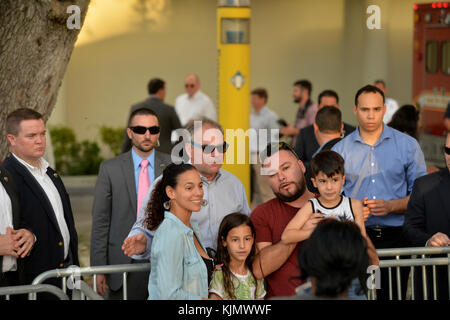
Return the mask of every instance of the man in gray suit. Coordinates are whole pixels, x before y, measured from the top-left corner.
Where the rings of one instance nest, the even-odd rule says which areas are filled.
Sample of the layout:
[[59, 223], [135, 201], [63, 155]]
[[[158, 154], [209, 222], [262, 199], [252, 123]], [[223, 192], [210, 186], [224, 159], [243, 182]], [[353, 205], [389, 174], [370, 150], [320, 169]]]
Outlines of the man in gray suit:
[[[149, 109], [155, 112], [159, 120], [161, 126], [160, 143], [156, 146], [158, 151], [170, 154], [172, 149], [171, 136], [172, 131], [182, 127], [178, 116], [174, 108], [168, 105], [163, 102], [166, 94], [165, 82], [157, 78], [149, 80], [148, 86], [149, 98], [142, 102], [136, 104], [131, 107], [130, 115], [136, 110], [144, 108]], [[128, 136], [127, 132], [125, 132], [121, 150], [123, 154], [131, 149], [131, 142]]]
[[[146, 108], [136, 110], [131, 114], [128, 125], [127, 134], [133, 144], [131, 150], [112, 159], [107, 160], [102, 163], [95, 188], [93, 209], [92, 213], [93, 217], [91, 241], [91, 266], [137, 263], [148, 262], [148, 260], [133, 260], [122, 253], [121, 245], [136, 220], [138, 210], [150, 186], [162, 172], [165, 166], [171, 162], [169, 155], [156, 151], [155, 147], [160, 136], [159, 122], [155, 112]], [[100, 295], [106, 295], [108, 299], [123, 299], [122, 274], [109, 275], [97, 275], [97, 289]], [[148, 295], [147, 288], [149, 273], [139, 273], [128, 274], [128, 299], [147, 299]]]

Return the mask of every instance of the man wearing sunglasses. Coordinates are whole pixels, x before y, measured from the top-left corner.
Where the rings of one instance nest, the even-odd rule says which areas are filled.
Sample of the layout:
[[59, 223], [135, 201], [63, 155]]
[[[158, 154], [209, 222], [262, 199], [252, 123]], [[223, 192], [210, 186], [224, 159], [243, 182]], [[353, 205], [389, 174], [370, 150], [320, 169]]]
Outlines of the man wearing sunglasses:
[[[170, 155], [155, 151], [160, 133], [159, 122], [155, 112], [145, 108], [134, 111], [131, 115], [128, 123], [127, 134], [133, 144], [131, 150], [112, 159], [107, 160], [102, 163], [95, 188], [93, 209], [92, 213], [93, 217], [91, 243], [91, 266], [148, 262], [148, 260], [138, 261], [133, 261], [121, 251], [120, 246], [137, 218], [137, 214], [150, 187], [158, 176], [162, 174], [163, 168], [171, 162]], [[109, 299], [122, 299], [122, 275], [111, 275], [107, 277], [100, 274], [97, 278], [97, 286], [99, 294], [104, 295]], [[147, 288], [149, 273], [131, 273], [128, 277], [128, 299], [139, 300], [148, 298]]]
[[[447, 133], [445, 145], [443, 151], [447, 167], [438, 172], [433, 173], [419, 178], [415, 181], [407, 208], [403, 230], [406, 236], [414, 247], [428, 246], [435, 247], [441, 247], [450, 246], [450, 139], [450, 132]], [[449, 296], [447, 274], [447, 267], [441, 267], [437, 266], [437, 276], [438, 300], [448, 300]], [[421, 270], [416, 270], [415, 284], [416, 292], [416, 299], [420, 299], [423, 291], [421, 283]], [[430, 282], [428, 285], [428, 296], [433, 297], [431, 290], [434, 286]], [[427, 274], [428, 279], [432, 279], [432, 274]]]
[[204, 93], [200, 89], [200, 82], [198, 76], [195, 74], [190, 74], [186, 76], [184, 83], [186, 93], [183, 94], [177, 97], [175, 103], [175, 108], [182, 125], [186, 126], [189, 121], [198, 119], [202, 117], [206, 117], [217, 122], [217, 112], [211, 99]]
[[[190, 136], [189, 141], [184, 141], [184, 147], [190, 161], [200, 173], [203, 183], [205, 204], [200, 211], [192, 215], [191, 220], [198, 224], [202, 233], [203, 243], [206, 248], [210, 257], [214, 257], [217, 244], [217, 235], [219, 226], [224, 216], [234, 212], [239, 212], [250, 215], [250, 210], [243, 185], [239, 179], [229, 172], [221, 168], [227, 147], [224, 141], [223, 130], [219, 124], [207, 118], [202, 118], [198, 122], [191, 121], [186, 128]], [[145, 218], [145, 211], [142, 207], [138, 219], [129, 234], [122, 247], [126, 255], [138, 259], [145, 259], [150, 257], [151, 242], [154, 233], [143, 226], [143, 222]], [[144, 202], [148, 202], [151, 189]], [[195, 123], [201, 123], [200, 127]]]

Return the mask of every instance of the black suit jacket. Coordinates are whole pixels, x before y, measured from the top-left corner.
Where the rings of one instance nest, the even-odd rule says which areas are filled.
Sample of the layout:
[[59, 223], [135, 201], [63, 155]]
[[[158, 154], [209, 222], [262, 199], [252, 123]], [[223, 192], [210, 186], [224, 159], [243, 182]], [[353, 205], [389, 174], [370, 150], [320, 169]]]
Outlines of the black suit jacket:
[[[314, 133], [314, 129], [313, 125], [310, 125], [300, 130], [296, 140], [296, 144], [294, 149], [300, 159], [306, 166], [311, 160], [313, 155], [320, 147], [317, 141]], [[354, 131], [356, 128], [344, 122], [344, 136], [345, 136]]]
[[[21, 207], [21, 214], [25, 222], [36, 236], [37, 240], [29, 256], [24, 259], [25, 269], [25, 279], [27, 283], [31, 283], [34, 278], [43, 272], [50, 270], [64, 267], [64, 252], [63, 239], [56, 218], [55, 214], [49, 200], [44, 191], [25, 166], [20, 163], [15, 157], [9, 154], [0, 167], [6, 168], [12, 175], [17, 186], [19, 202]], [[79, 265], [78, 254], [78, 239], [76, 231], [69, 197], [61, 179], [57, 173], [52, 169], [48, 167], [47, 174], [54, 184], [60, 195], [64, 211], [64, 217], [70, 234], [69, 255], [72, 259], [71, 263], [74, 265]], [[60, 280], [52, 279], [45, 282], [60, 286]]]
[[[179, 119], [174, 108], [166, 104], [160, 99], [154, 96], [150, 96], [149, 98], [142, 102], [136, 104], [131, 107], [129, 115], [127, 121], [132, 112], [142, 108], [149, 109], [155, 112], [158, 118], [160, 127], [160, 146], [156, 148], [159, 151], [164, 153], [171, 154], [172, 147], [171, 140], [171, 131], [182, 127]], [[131, 141], [128, 137], [126, 130], [122, 144], [122, 153], [129, 151], [131, 147]]]
[[412, 191], [405, 216], [405, 220], [403, 228], [405, 235], [409, 240], [413, 246], [425, 246], [426, 242], [437, 232], [445, 233], [450, 237], [450, 171], [446, 168], [441, 171], [418, 178], [415, 182]]
[[[11, 202], [12, 212], [13, 225], [13, 229], [17, 230], [20, 229], [25, 228], [25, 224], [20, 214], [20, 208], [17, 190], [17, 187], [14, 182], [13, 178], [9, 172], [5, 168], [0, 168], [0, 182], [3, 186], [7, 193], [9, 197]], [[24, 268], [23, 259], [19, 258], [17, 260], [17, 270], [19, 274], [19, 283], [16, 285], [23, 284], [25, 280], [24, 275]], [[0, 278], [2, 275], [2, 270], [3, 256], [0, 255]]]

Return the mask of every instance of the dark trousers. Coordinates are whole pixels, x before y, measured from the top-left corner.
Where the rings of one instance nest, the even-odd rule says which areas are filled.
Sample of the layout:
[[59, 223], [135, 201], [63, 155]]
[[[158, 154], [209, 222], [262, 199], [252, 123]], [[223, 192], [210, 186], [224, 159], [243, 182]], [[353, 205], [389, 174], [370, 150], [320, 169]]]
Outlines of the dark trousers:
[[[372, 228], [367, 227], [366, 232], [373, 243], [376, 249], [397, 248], [410, 247], [409, 243], [403, 235], [402, 227]], [[377, 300], [385, 301], [390, 299], [389, 294], [389, 273], [388, 268], [381, 268], [381, 288], [376, 290]], [[401, 297], [403, 301], [405, 299], [410, 269], [409, 267], [400, 268], [401, 292]], [[397, 285], [397, 268], [391, 268], [391, 272], [392, 280], [391, 284], [392, 288], [392, 300], [398, 300]], [[384, 258], [380, 257], [380, 260], [387, 259], [391, 259], [394, 257], [386, 257]]]
[[[132, 272], [127, 274], [127, 300], [148, 300], [148, 284], [150, 271], [146, 272]], [[110, 300], [123, 300], [123, 285], [120, 289], [116, 290], [112, 290], [108, 289], [105, 295], [105, 299]], [[148, 263], [148, 260], [133, 260], [132, 263]]]
[[[436, 288], [437, 300], [449, 300], [448, 268], [447, 266], [436, 266]], [[425, 298], [424, 294], [423, 277], [423, 267], [414, 267], [414, 300], [424, 300]], [[427, 300], [434, 300], [433, 274], [431, 266], [427, 266], [425, 270], [426, 270]], [[441, 257], [447, 257], [447, 255], [435, 255], [434, 258]]]
[[[17, 286], [19, 285], [19, 276], [17, 271], [13, 272], [0, 273], [0, 287], [4, 287]], [[24, 300], [28, 299], [26, 294], [21, 294], [23, 295], [12, 295], [10, 296], [10, 300]], [[0, 296], [0, 301], [2, 300], [6, 300], [6, 296]], [[1, 264], [0, 267], [1, 269]]]

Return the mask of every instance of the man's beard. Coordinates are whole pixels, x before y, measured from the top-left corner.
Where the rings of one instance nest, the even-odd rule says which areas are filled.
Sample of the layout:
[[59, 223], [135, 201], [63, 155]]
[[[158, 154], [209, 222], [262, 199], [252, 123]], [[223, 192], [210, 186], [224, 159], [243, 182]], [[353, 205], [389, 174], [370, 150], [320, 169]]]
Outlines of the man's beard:
[[306, 185], [305, 180], [303, 180], [299, 183], [295, 183], [295, 184], [297, 187], [297, 191], [292, 195], [287, 196], [277, 192], [274, 192], [275, 196], [282, 201], [285, 202], [289, 203], [294, 201], [301, 197], [305, 192], [306, 190]]
[[135, 147], [142, 152], [146, 153], [149, 152], [155, 148], [155, 145], [151, 144], [151, 145], [147, 147], [143, 147], [142, 145], [136, 144]]
[[302, 97], [301, 96], [299, 97], [294, 98], [294, 103], [300, 103], [302, 101]]

